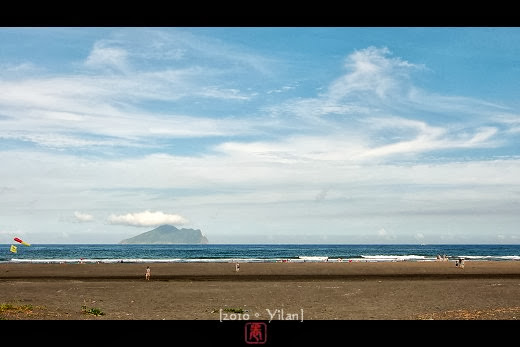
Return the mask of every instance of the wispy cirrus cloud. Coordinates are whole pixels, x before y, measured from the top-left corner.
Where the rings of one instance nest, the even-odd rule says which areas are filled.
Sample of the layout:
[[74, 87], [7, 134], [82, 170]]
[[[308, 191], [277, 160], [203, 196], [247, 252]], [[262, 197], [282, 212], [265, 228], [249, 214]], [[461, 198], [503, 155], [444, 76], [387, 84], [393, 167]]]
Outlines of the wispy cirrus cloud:
[[[207, 74], [207, 70], [197, 67], [189, 67], [178, 70], [170, 69], [159, 71], [136, 71], [130, 75], [91, 76], [86, 74], [73, 77], [44, 77], [18, 81], [5, 81], [0, 83], [0, 113], [6, 115], [0, 137], [28, 141], [55, 148], [116, 145], [123, 147], [133, 147], [132, 143], [142, 145], [158, 137], [193, 137], [245, 135], [268, 130], [270, 121], [272, 126], [289, 132], [289, 138], [296, 139], [291, 149], [290, 140], [280, 139], [284, 159], [299, 157], [303, 145], [293, 133], [300, 131], [311, 141], [312, 137], [325, 143], [318, 151], [323, 157], [378, 158], [400, 154], [415, 154], [436, 150], [487, 147], [493, 145], [492, 138], [502, 130], [497, 127], [476, 123], [473, 129], [458, 131], [456, 121], [442, 126], [428, 124], [428, 120], [414, 117], [407, 110], [402, 116], [390, 114], [399, 111], [402, 104], [414, 105], [414, 112], [441, 112], [426, 105], [418, 110], [417, 95], [422, 95], [419, 100], [427, 100], [429, 96], [419, 91], [411, 82], [410, 73], [422, 67], [391, 56], [387, 48], [370, 47], [353, 53], [346, 58], [347, 71], [345, 75], [332, 82], [326, 92], [318, 97], [288, 101], [278, 106], [267, 108], [270, 118], [218, 118], [175, 114], [156, 114], [139, 109], [139, 100], [175, 100], [198, 97], [244, 100], [250, 98], [238, 89], [199, 84], [200, 79]], [[129, 68], [128, 52], [102, 41], [96, 44], [85, 62], [90, 66], [108, 65], [121, 71]], [[441, 102], [443, 108], [460, 114], [460, 99], [446, 99]], [[332, 143], [328, 138], [340, 138], [346, 135], [355, 141]], [[237, 143], [219, 144], [218, 149], [237, 147]], [[252, 148], [259, 145], [245, 143], [241, 148]], [[294, 118], [304, 120], [293, 127]], [[354, 135], [353, 129], [363, 135]], [[346, 153], [339, 154], [342, 147]], [[463, 99], [466, 104], [472, 100]]]
[[[152, 102], [162, 102], [170, 105], [169, 109], [177, 109], [182, 99], [192, 100], [197, 99], [241, 101], [249, 100], [256, 93], [252, 91], [245, 92], [227, 83], [221, 83], [223, 74], [233, 73], [227, 68], [193, 64], [181, 64], [177, 67], [161, 64], [156, 67], [143, 64], [145, 57], [138, 54], [140, 46], [155, 45], [170, 51], [176, 46], [186, 44], [190, 40], [170, 38], [175, 35], [152, 30], [153, 43], [143, 39], [136, 44], [123, 35], [115, 39], [105, 39], [95, 42], [83, 65], [87, 70], [61, 74], [37, 74], [30, 77], [24, 76], [0, 81], [0, 113], [3, 121], [0, 133], [1, 138], [34, 141], [45, 146], [50, 143], [57, 148], [77, 144], [81, 146], [92, 145], [104, 146], [108, 144], [125, 147], [130, 140], [143, 143], [154, 137], [195, 137], [231, 135], [248, 131], [261, 123], [242, 120], [215, 119], [210, 115], [191, 114], [150, 110], [146, 107]], [[206, 51], [206, 55], [216, 54], [224, 60], [237, 60], [233, 54], [225, 54], [221, 47], [218, 52]], [[27, 69], [19, 65], [16, 70]], [[45, 142], [42, 137], [50, 137]]]
[[0, 76], [11, 78], [22, 76], [29, 73], [41, 73], [42, 69], [35, 64], [31, 62], [25, 61], [27, 62], [17, 63], [0, 64]]
[[[84, 147], [89, 145], [100, 146], [110, 146], [133, 147], [132, 141], [141, 146], [157, 138], [172, 137], [191, 137], [220, 136], [251, 133], [254, 128], [264, 128], [267, 122], [256, 120], [217, 119], [209, 117], [178, 114], [158, 114], [137, 108], [125, 102], [129, 96], [121, 90], [115, 93], [109, 85], [103, 87], [103, 81], [96, 82], [90, 77], [71, 79], [36, 80], [21, 82], [0, 82], [0, 114], [3, 114], [0, 138], [30, 141], [46, 146], [56, 147], [77, 146]], [[208, 88], [196, 93], [216, 97], [229, 92]], [[122, 100], [113, 103], [110, 98], [117, 100], [120, 95]], [[238, 95], [235, 90], [229, 94]]]
[[509, 134], [515, 134], [519, 132], [520, 132], [520, 115], [512, 114], [502, 114], [496, 116], [495, 119], [499, 124], [502, 124], [506, 126], [506, 130], [505, 132]]
[[198, 34], [179, 28], [172, 28], [168, 30], [156, 28], [141, 28], [141, 30], [133, 30], [115, 31], [110, 38], [102, 41], [108, 46], [110, 42], [114, 47], [121, 47], [128, 51], [136, 62], [145, 61], [152, 61], [185, 64], [189, 64], [193, 61], [197, 61], [200, 66], [211, 66], [224, 73], [246, 71], [252, 71], [268, 75], [272, 74], [272, 66], [279, 60], [272, 57], [256, 54], [246, 45], [231, 44], [225, 41], [202, 33]]
[[107, 70], [114, 70], [118, 72], [124, 72], [128, 71], [128, 65], [127, 58], [128, 54], [126, 50], [116, 47], [111, 47], [107, 45], [102, 41], [100, 41], [95, 43], [93, 48], [85, 62], [85, 66], [91, 68]]
[[345, 67], [349, 72], [331, 83], [326, 96], [334, 100], [339, 100], [353, 96], [358, 97], [367, 92], [374, 93], [378, 98], [382, 99], [399, 94], [407, 89], [409, 81], [409, 77], [412, 69], [424, 68], [421, 65], [413, 64], [399, 58], [388, 57], [391, 53], [388, 48], [367, 47], [369, 48], [356, 51], [346, 58]]
[[[292, 99], [266, 110], [275, 117], [289, 119], [297, 124], [296, 127], [310, 139], [322, 140], [330, 150], [322, 158], [330, 158], [330, 153], [344, 153], [334, 156], [346, 160], [376, 160], [393, 159], [397, 156], [405, 155], [410, 159], [422, 153], [496, 147], [504, 145], [504, 139], [499, 137], [500, 133], [514, 131], [514, 125], [507, 129], [503, 129], [504, 122], [497, 121], [495, 116], [504, 111], [508, 107], [480, 100], [457, 96], [445, 96], [425, 91], [414, 85], [411, 72], [423, 70], [424, 66], [411, 63], [400, 58], [393, 58], [387, 48], [371, 47], [354, 52], [346, 58], [347, 72], [331, 83], [326, 91], [317, 97], [305, 99]], [[232, 143], [220, 145], [219, 149], [241, 147], [243, 151], [250, 147], [252, 155], [259, 154], [260, 142], [253, 145]], [[299, 141], [294, 141], [292, 157], [298, 157], [306, 146]], [[281, 141], [281, 149], [298, 137]], [[280, 147], [274, 144], [264, 144], [264, 147]], [[278, 151], [288, 153], [286, 149]]]

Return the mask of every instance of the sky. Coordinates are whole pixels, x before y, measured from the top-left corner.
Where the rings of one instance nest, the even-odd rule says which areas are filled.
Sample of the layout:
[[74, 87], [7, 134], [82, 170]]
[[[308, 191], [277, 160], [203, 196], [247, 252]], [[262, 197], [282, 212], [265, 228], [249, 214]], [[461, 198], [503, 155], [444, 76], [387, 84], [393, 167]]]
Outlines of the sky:
[[474, 244], [519, 244], [520, 236], [520, 27], [5, 27], [0, 29], [0, 243], [11, 243], [14, 236], [32, 244], [67, 243], [113, 244], [165, 224], [201, 230], [211, 243]]

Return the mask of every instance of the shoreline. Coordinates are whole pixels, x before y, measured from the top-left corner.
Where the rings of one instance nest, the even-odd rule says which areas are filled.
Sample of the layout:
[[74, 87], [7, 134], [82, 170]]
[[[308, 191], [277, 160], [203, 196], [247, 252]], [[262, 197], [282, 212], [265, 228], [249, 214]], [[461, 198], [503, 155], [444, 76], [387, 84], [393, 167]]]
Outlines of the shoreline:
[[286, 276], [289, 280], [311, 278], [315, 279], [370, 278], [393, 278], [397, 279], [426, 278], [493, 278], [497, 277], [520, 278], [520, 261], [465, 261], [465, 268], [457, 267], [453, 261], [443, 262], [367, 262], [345, 263], [312, 262], [302, 263], [240, 263], [240, 270], [235, 272], [235, 263], [208, 262], [200, 263], [156, 263], [152, 261], [141, 263], [29, 263], [6, 263], [0, 264], [0, 280], [15, 279], [119, 279], [123, 280], [142, 279], [147, 266], [151, 266], [153, 278], [159, 280], [180, 280], [194, 278], [211, 280], [216, 278], [224, 280], [269, 279], [283, 280]]

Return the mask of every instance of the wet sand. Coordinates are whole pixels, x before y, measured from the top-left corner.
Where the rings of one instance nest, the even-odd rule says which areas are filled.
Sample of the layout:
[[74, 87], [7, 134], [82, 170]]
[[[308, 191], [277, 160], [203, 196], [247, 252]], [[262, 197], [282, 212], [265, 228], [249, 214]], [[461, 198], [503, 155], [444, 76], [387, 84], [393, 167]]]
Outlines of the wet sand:
[[[389, 262], [367, 263], [362, 262], [318, 263], [242, 263], [237, 273], [233, 263], [146, 263], [80, 264], [0, 264], [0, 308], [0, 318], [10, 320], [219, 320], [243, 318], [262, 320], [422, 320], [426, 319], [445, 320], [459, 319], [500, 320], [516, 320], [520, 318], [520, 261], [483, 262], [466, 261], [464, 270], [455, 266], [455, 261], [444, 262]], [[146, 266], [151, 267], [151, 281], [145, 281]], [[100, 311], [103, 315], [91, 314]]]

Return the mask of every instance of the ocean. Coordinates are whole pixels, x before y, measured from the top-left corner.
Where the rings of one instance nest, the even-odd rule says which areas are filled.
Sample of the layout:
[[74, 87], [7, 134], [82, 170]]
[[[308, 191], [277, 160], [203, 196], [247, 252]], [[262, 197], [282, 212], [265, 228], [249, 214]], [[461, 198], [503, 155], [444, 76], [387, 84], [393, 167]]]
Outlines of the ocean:
[[126, 262], [130, 263], [169, 262], [275, 262], [287, 261], [292, 262], [340, 261], [367, 262], [390, 261], [435, 261], [438, 255], [445, 256], [449, 260], [463, 258], [468, 260], [491, 261], [520, 260], [520, 245], [459, 245], [448, 245], [444, 244], [428, 245], [407, 244], [393, 245], [388, 244], [366, 245], [328, 244], [222, 244], [168, 245], [90, 244], [33, 244], [29, 246], [16, 244], [17, 253], [11, 253], [10, 244], [0, 245], [0, 263], [102, 263]]

